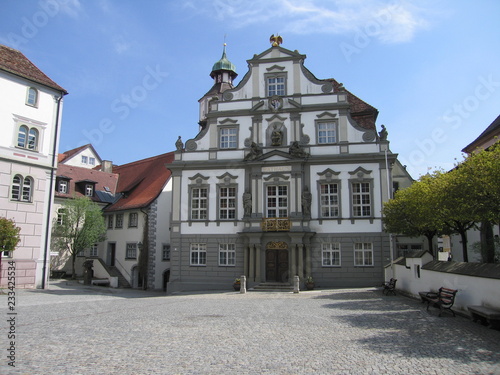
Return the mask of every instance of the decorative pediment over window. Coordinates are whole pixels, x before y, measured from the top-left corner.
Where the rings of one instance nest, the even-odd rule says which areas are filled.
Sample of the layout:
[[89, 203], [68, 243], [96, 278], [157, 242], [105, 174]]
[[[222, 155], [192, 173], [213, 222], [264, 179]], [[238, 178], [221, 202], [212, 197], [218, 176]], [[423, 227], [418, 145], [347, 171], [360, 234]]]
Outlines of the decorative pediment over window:
[[341, 173], [339, 172], [333, 171], [332, 169], [328, 168], [322, 172], [318, 172], [317, 174], [328, 182], [332, 181], [334, 177], [338, 176]]
[[235, 180], [239, 177], [231, 175], [229, 172], [227, 172], [220, 176], [217, 176], [218, 179], [223, 181], [222, 182], [226, 185], [228, 185], [235, 182]]
[[285, 70], [285, 67], [280, 66], [276, 65], [274, 65], [266, 69], [269, 72], [280, 72]]
[[353, 177], [361, 179], [371, 177], [370, 174], [373, 172], [367, 170], [362, 167], [358, 167], [356, 170], [348, 172]]
[[204, 176], [199, 173], [198, 172], [195, 176], [191, 177], [188, 178], [192, 181], [194, 182], [192, 183], [199, 185], [203, 184], [203, 182], [208, 180], [210, 178]]
[[237, 120], [229, 119], [231, 118], [227, 118], [218, 122], [220, 123], [218, 124], [236, 124], [237, 122]]
[[337, 116], [337, 114], [333, 114], [329, 112], [324, 112], [316, 116], [319, 119], [323, 119], [321, 120], [328, 119], [335, 119]]
[[271, 173], [270, 175], [262, 179], [267, 182], [269, 181], [273, 181], [277, 182], [281, 180], [285, 180], [285, 181], [290, 179], [290, 176], [285, 175], [280, 173]]

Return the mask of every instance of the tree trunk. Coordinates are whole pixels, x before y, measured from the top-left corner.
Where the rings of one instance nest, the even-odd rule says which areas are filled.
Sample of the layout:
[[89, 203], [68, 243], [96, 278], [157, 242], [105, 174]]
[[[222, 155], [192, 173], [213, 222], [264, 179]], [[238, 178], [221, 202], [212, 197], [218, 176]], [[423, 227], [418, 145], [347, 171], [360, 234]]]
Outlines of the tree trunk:
[[460, 234], [461, 238], [463, 255], [463, 260], [464, 262], [468, 262], [468, 258], [467, 243], [467, 235], [466, 230], [461, 230], [459, 234]]
[[482, 261], [485, 263], [495, 263], [495, 251], [494, 240], [493, 227], [491, 223], [487, 221], [482, 222], [480, 231], [481, 249]]
[[75, 280], [76, 278], [75, 261], [76, 263], [76, 253], [73, 253], [72, 256], [72, 280]]
[[428, 241], [429, 251], [434, 258], [435, 256], [433, 246], [433, 242], [434, 234], [426, 234], [426, 237]]

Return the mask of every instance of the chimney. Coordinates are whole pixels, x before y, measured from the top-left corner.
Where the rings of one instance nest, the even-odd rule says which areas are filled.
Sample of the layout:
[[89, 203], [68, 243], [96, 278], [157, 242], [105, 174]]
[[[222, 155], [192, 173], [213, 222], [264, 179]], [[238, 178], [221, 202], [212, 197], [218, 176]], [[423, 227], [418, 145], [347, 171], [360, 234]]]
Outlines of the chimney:
[[101, 169], [103, 172], [112, 173], [112, 168], [113, 164], [112, 161], [107, 160], [103, 160], [102, 163]]

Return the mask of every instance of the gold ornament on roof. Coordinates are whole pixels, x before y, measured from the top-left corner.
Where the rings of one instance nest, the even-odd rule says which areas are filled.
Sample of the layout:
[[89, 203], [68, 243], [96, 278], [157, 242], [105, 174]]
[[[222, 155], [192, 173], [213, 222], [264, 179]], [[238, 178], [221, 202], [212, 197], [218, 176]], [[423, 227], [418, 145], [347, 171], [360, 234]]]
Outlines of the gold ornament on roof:
[[272, 36], [271, 34], [270, 41], [273, 47], [274, 47], [278, 46], [283, 43], [283, 41], [282, 37], [277, 34], [275, 37], [274, 33]]

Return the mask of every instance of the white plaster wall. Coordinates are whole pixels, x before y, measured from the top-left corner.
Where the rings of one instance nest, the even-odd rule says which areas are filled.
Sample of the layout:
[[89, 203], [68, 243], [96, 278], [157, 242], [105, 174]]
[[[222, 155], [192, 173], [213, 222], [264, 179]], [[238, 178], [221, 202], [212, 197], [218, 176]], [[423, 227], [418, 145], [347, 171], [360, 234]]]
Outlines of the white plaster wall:
[[[98, 155], [89, 148], [87, 148], [76, 154], [64, 161], [64, 164], [79, 167], [91, 169], [100, 164], [101, 164], [101, 160]], [[88, 160], [92, 157], [95, 158], [95, 164], [86, 164], [82, 163], [82, 156], [87, 156]]]
[[[419, 298], [418, 292], [423, 291], [437, 291], [441, 286], [444, 287], [458, 290], [453, 308], [467, 313], [467, 305], [483, 305], [495, 308], [500, 309], [500, 279], [494, 279], [461, 275], [424, 270], [420, 269], [420, 278], [418, 278], [415, 269], [417, 265], [421, 266], [428, 262], [419, 258], [415, 259], [407, 258], [407, 265], [409, 269], [404, 266], [398, 265], [394, 265], [395, 278], [397, 279], [397, 288]], [[386, 268], [386, 279], [390, 278], [390, 270]]]
[[[163, 287], [162, 283], [164, 271], [170, 268], [170, 261], [162, 260], [162, 254], [163, 244], [170, 244], [170, 215], [172, 203], [172, 179], [169, 180], [163, 189], [160, 195], [157, 199], [157, 216], [156, 237], [155, 250], [156, 248], [155, 267], [155, 276], [154, 289], [162, 289]], [[171, 247], [171, 254], [173, 250]]]

